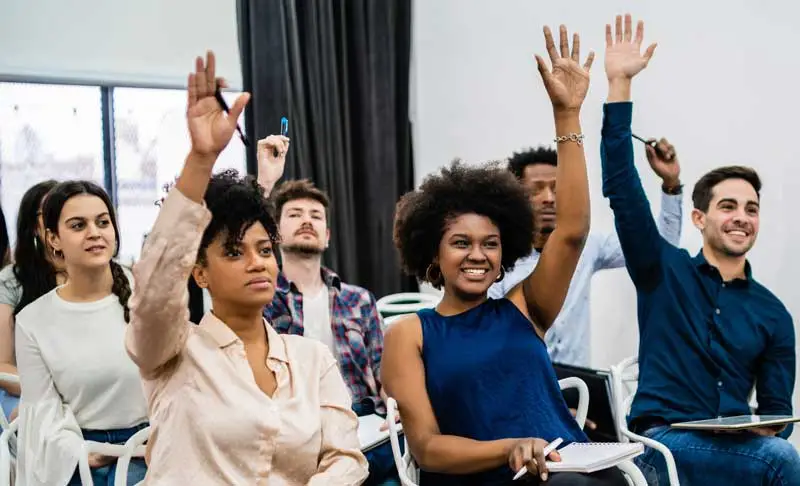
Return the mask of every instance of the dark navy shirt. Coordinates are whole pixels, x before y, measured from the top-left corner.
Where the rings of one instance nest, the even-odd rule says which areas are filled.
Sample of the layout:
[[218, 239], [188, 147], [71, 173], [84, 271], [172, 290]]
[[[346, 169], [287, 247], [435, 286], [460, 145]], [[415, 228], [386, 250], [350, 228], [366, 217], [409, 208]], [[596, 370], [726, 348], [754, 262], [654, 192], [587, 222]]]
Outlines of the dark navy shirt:
[[795, 336], [792, 318], [780, 300], [752, 277], [749, 264], [745, 268], [746, 278], [724, 282], [718, 270], [708, 263], [701, 252], [694, 256], [667, 243], [659, 234], [634, 163], [631, 133], [632, 102], [605, 104], [601, 149], [604, 195], [609, 199], [627, 268], [637, 290], [639, 332], [639, 386], [631, 411], [631, 422], [639, 417], [658, 418], [670, 423], [750, 413], [748, 397], [755, 382], [759, 414], [791, 414], [795, 371]]

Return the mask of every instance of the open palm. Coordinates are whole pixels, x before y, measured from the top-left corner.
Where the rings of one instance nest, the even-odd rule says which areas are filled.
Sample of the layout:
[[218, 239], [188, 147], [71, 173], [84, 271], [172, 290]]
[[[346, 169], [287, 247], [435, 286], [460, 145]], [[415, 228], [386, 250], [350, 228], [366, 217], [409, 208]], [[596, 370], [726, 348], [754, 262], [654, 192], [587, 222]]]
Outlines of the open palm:
[[553, 68], [549, 71], [544, 61], [540, 56], [536, 55], [536, 61], [546, 89], [554, 108], [561, 109], [579, 109], [587, 93], [589, 85], [589, 73], [594, 57], [594, 53], [590, 52], [583, 66], [579, 65], [580, 57], [580, 39], [577, 33], [573, 36], [572, 54], [570, 54], [568, 38], [566, 27], [562, 25], [560, 29], [560, 53], [556, 48], [550, 29], [545, 26], [544, 31], [546, 46]]
[[632, 20], [629, 14], [624, 17], [624, 29], [622, 16], [616, 16], [615, 34], [612, 39], [612, 29], [610, 25], [606, 25], [606, 41], [605, 68], [608, 79], [630, 79], [640, 72], [647, 66], [655, 51], [656, 44], [652, 44], [645, 50], [644, 54], [640, 53], [644, 35], [644, 25], [642, 21], [638, 22], [634, 37], [632, 30]]
[[208, 52], [205, 64], [200, 56], [196, 60], [195, 72], [189, 75], [188, 86], [187, 121], [192, 145], [192, 149], [196, 154], [217, 156], [228, 144], [235, 130], [237, 121], [249, 98], [247, 93], [240, 95], [235, 101], [228, 114], [224, 112], [215, 96], [217, 86], [224, 87], [224, 81], [215, 77], [215, 60], [213, 52]]

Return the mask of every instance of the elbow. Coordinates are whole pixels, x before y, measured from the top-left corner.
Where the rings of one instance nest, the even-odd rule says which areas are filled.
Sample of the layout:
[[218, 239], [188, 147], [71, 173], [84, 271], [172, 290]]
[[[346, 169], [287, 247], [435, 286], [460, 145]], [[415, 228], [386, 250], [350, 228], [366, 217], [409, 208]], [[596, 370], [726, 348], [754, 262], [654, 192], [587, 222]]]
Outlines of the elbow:
[[588, 237], [590, 229], [590, 219], [588, 215], [575, 223], [559, 227], [561, 235], [561, 240], [564, 244], [582, 252]]

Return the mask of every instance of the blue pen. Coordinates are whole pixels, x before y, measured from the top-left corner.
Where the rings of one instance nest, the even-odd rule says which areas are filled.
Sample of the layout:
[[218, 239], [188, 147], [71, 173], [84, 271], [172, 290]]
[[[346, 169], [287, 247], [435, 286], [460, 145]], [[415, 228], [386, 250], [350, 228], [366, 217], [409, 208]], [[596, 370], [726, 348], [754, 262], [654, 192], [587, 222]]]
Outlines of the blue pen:
[[281, 125], [280, 134], [283, 136], [288, 136], [288, 118], [282, 116], [281, 121]]
[[[280, 135], [284, 137], [288, 136], [288, 118], [282, 116], [281, 121]], [[278, 151], [276, 147], [274, 150], [273, 148], [273, 155], [274, 157], [278, 157]]]

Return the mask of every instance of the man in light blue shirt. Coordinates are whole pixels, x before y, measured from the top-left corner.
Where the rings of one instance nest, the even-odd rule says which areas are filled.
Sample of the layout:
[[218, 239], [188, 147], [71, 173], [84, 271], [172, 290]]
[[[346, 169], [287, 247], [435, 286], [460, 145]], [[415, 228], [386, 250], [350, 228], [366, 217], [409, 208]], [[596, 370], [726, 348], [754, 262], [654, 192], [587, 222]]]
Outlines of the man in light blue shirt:
[[[596, 271], [624, 267], [625, 261], [616, 231], [606, 234], [590, 232], [574, 274], [560, 314], [544, 338], [551, 358], [556, 363], [586, 367], [590, 367], [590, 290], [591, 278]], [[541, 147], [512, 155], [509, 161], [509, 168], [529, 191], [534, 208], [536, 233], [534, 237], [532, 253], [516, 262], [515, 267], [489, 289], [489, 297], [501, 298], [515, 286], [532, 273], [538, 261], [542, 249], [556, 225], [555, 213], [555, 188], [557, 158], [555, 150], [547, 147]], [[665, 139], [660, 139], [656, 148], [646, 145], [648, 161], [652, 169], [662, 180], [662, 201], [658, 224], [659, 231], [666, 241], [675, 246], [679, 245], [682, 220], [682, 186], [680, 182], [680, 168], [673, 146]]]

